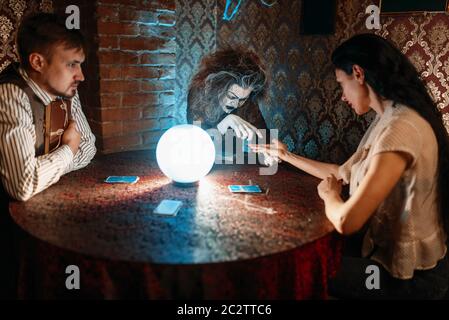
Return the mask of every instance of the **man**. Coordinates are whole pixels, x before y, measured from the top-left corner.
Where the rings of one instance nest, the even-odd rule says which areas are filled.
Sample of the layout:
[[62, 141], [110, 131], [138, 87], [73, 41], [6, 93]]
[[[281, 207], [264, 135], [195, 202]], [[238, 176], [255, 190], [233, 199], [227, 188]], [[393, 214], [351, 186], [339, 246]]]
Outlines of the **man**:
[[[67, 30], [64, 21], [52, 14], [37, 14], [24, 20], [18, 31], [17, 42], [20, 64], [12, 64], [0, 74], [0, 176], [1, 180], [0, 189], [0, 298], [14, 298], [16, 291], [16, 251], [13, 236], [15, 228], [8, 212], [8, 203], [10, 197], [21, 201], [25, 201], [58, 181], [63, 174], [85, 167], [96, 153], [95, 138], [81, 109], [77, 88], [80, 82], [84, 80], [81, 65], [85, 58], [85, 43], [79, 30]], [[63, 129], [58, 131], [57, 144], [51, 150], [47, 150], [48, 135], [44, 129], [45, 119], [50, 119], [43, 114], [55, 103], [60, 105], [64, 113]], [[51, 122], [45, 124], [47, 128], [54, 126]]]
[[[11, 65], [0, 77], [0, 173], [3, 186], [9, 196], [21, 201], [25, 201], [58, 181], [63, 174], [85, 167], [95, 155], [95, 138], [82, 111], [77, 89], [84, 76], [80, 67], [85, 59], [85, 43], [79, 30], [67, 30], [64, 21], [52, 14], [40, 13], [24, 20], [19, 29], [17, 37], [17, 45], [21, 66]], [[58, 98], [62, 98], [71, 103], [71, 119], [60, 140], [58, 147], [43, 155], [37, 143], [43, 129], [35, 115], [39, 108], [43, 108]]]

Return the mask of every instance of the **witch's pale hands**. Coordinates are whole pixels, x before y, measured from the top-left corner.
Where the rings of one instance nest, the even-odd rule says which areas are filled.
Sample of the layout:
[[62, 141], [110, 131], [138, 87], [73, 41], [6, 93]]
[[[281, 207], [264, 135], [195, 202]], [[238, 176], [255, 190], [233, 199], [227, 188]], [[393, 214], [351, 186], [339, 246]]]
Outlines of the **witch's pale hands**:
[[260, 138], [263, 138], [262, 132], [254, 126], [240, 117], [233, 114], [229, 114], [217, 125], [217, 129], [219, 130], [222, 135], [226, 133], [227, 129], [230, 128], [234, 131], [237, 137], [241, 139], [246, 139], [250, 141], [252, 140], [255, 134]]

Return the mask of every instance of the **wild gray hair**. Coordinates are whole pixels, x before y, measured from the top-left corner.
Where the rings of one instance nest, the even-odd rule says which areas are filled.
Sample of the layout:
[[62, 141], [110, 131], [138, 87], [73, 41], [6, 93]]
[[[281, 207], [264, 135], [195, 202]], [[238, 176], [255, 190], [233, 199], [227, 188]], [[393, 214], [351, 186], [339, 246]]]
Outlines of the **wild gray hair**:
[[216, 73], [212, 73], [206, 77], [205, 82], [204, 91], [197, 97], [197, 101], [193, 102], [204, 106], [204, 111], [207, 119], [212, 122], [217, 122], [222, 114], [222, 109], [219, 105], [221, 100], [227, 93], [230, 87], [235, 83], [245, 89], [252, 88], [251, 96], [255, 96], [261, 91], [262, 91], [266, 83], [266, 79], [265, 75], [259, 72], [255, 72], [248, 74], [242, 74], [226, 71], [221, 71]]

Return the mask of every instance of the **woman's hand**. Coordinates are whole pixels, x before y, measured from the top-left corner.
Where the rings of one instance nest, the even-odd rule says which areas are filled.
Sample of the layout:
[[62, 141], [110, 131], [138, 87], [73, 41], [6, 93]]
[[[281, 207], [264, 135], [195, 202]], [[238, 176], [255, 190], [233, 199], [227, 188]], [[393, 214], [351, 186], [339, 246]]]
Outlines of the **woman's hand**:
[[325, 200], [329, 197], [334, 196], [340, 196], [342, 188], [342, 181], [337, 180], [335, 176], [331, 175], [321, 181], [321, 183], [317, 186], [318, 193], [321, 199]]
[[278, 140], [277, 139], [273, 139], [271, 144], [251, 144], [247, 145], [252, 149], [252, 151], [261, 153], [266, 154], [270, 157], [275, 159], [279, 162], [278, 160], [280, 159], [284, 160], [287, 154], [288, 154], [288, 150], [287, 145], [286, 145]]
[[248, 122], [237, 116], [233, 114], [230, 114], [223, 119], [217, 126], [217, 128], [221, 134], [225, 134], [228, 128], [231, 128], [235, 133], [238, 138], [243, 139], [247, 139], [251, 141], [256, 133], [259, 138], [263, 138], [262, 132], [254, 126]]
[[268, 155], [267, 153], [263, 152], [262, 151], [263, 157], [263, 163], [267, 166], [271, 167], [272, 166], [276, 163], [276, 164], [282, 162], [279, 158], [273, 157]]

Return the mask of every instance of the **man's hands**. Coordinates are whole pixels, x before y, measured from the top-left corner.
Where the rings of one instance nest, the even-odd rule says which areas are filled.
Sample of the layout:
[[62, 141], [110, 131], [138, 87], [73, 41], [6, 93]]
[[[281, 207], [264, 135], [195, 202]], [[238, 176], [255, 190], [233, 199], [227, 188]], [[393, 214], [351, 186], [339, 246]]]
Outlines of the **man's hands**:
[[254, 126], [248, 122], [244, 120], [238, 116], [232, 114], [228, 114], [217, 126], [218, 131], [219, 130], [222, 135], [225, 134], [228, 128], [231, 128], [235, 133], [238, 138], [252, 140], [256, 133], [259, 138], [263, 138], [262, 132]]
[[77, 152], [79, 147], [81, 137], [76, 125], [76, 123], [74, 120], [70, 120], [67, 129], [65, 129], [62, 138], [61, 142], [64, 144], [68, 145], [71, 149], [74, 156]]

